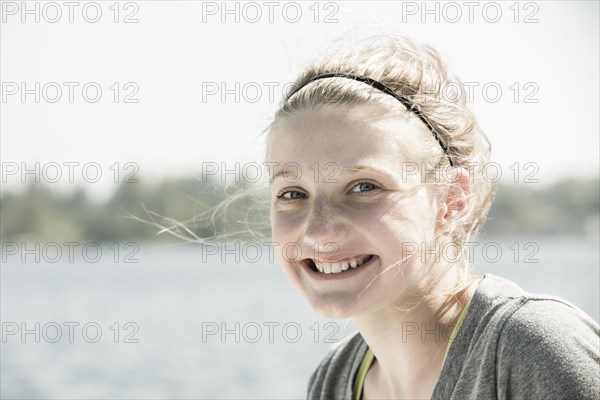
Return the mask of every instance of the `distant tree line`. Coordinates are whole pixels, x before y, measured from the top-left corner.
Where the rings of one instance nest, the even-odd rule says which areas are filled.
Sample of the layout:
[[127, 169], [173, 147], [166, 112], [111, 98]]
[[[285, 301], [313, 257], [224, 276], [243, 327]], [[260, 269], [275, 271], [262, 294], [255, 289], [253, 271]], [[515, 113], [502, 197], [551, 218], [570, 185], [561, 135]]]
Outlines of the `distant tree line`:
[[[236, 197], [236, 193], [248, 193], [254, 189], [250, 183], [228, 186], [209, 180], [203, 182], [198, 179], [172, 179], [153, 186], [142, 183], [122, 183], [107, 202], [100, 204], [90, 200], [88, 193], [82, 189], [70, 194], [61, 193], [44, 184], [34, 184], [18, 194], [3, 191], [0, 201], [0, 239], [4, 241], [29, 240], [52, 241], [73, 241], [176, 240], [170, 233], [161, 231], [160, 226], [173, 229], [181, 235], [190, 238], [211, 238], [217, 235], [228, 234], [230, 238], [269, 237], [268, 194], [259, 191], [251, 195]], [[483, 230], [485, 234], [578, 235], [597, 235], [600, 216], [600, 194], [599, 179], [567, 180], [542, 188], [511, 184], [500, 185], [488, 219]], [[214, 211], [227, 198], [231, 203]]]

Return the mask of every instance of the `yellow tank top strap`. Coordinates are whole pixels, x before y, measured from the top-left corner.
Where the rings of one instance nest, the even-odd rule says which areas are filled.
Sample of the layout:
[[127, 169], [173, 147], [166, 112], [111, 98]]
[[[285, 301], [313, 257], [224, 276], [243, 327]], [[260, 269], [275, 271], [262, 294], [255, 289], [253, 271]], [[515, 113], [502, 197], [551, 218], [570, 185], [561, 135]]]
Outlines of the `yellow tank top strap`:
[[354, 400], [361, 400], [363, 388], [366, 375], [373, 362], [375, 358], [374, 354], [370, 348], [367, 348], [367, 350], [360, 365], [356, 375], [353, 388], [353, 392]]
[[444, 360], [442, 364], [442, 365], [445, 363], [448, 353], [452, 344], [456, 337], [459, 330], [468, 311], [468, 309], [471, 303], [471, 299], [464, 308], [459, 317], [452, 331], [446, 351], [444, 356]]

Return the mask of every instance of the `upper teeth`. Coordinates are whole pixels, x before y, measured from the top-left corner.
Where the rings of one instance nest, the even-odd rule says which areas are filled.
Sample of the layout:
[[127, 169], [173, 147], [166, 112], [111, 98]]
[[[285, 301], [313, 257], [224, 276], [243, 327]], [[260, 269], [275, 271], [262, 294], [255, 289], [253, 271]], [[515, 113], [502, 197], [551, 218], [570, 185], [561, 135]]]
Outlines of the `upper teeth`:
[[355, 268], [358, 266], [362, 265], [367, 257], [360, 257], [347, 260], [341, 262], [331, 263], [323, 263], [315, 261], [315, 265], [320, 272], [328, 274], [331, 273], [337, 273], [348, 270], [350, 268]]

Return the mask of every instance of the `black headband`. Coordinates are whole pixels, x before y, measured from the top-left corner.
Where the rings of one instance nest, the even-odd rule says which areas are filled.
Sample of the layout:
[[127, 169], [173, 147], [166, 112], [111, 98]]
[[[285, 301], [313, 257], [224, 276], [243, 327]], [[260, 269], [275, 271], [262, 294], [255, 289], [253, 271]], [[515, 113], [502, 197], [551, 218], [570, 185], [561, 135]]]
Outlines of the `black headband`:
[[421, 112], [420, 107], [409, 98], [405, 96], [398, 94], [391, 89], [380, 82], [364, 76], [341, 73], [323, 73], [312, 78], [303, 85], [292, 91], [287, 98], [286, 102], [297, 92], [305, 86], [319, 79], [340, 77], [343, 78], [352, 79], [361, 82], [366, 83], [372, 87], [393, 97], [399, 101], [410, 111], [417, 115], [419, 118], [428, 128], [434, 135], [435, 138], [445, 153], [451, 166], [454, 166], [452, 159], [449, 153], [449, 147], [430, 123]]

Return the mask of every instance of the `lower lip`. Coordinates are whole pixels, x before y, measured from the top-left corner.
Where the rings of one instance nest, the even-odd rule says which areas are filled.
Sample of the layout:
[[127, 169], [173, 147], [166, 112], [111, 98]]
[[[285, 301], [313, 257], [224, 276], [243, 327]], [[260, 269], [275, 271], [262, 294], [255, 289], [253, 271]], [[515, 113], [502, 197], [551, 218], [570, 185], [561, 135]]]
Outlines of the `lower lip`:
[[301, 262], [302, 266], [308, 274], [316, 280], [321, 281], [331, 281], [349, 278], [361, 273], [361, 271], [366, 269], [378, 260], [378, 256], [373, 255], [369, 261], [355, 268], [351, 268], [351, 266], [348, 270], [337, 273], [328, 273], [317, 272], [313, 271], [307, 263]]

